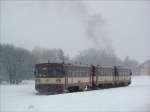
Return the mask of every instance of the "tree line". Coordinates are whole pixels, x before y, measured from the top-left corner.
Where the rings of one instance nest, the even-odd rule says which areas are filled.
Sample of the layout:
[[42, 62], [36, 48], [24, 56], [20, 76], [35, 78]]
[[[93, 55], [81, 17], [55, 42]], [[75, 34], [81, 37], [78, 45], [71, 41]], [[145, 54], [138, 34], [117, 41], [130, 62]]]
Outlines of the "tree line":
[[94, 64], [108, 66], [119, 66], [126, 67], [132, 69], [132, 71], [134, 75], [138, 75], [139, 74], [138, 71], [138, 65], [139, 65], [138, 61], [135, 60], [130, 58], [129, 56], [126, 56], [124, 60], [122, 60], [118, 57], [116, 55], [112, 50], [107, 51], [103, 49], [102, 49], [88, 48], [90, 49], [86, 49], [82, 51], [76, 56], [75, 57], [73, 61], [75, 62], [79, 62], [83, 64]]
[[116, 66], [114, 65], [120, 66], [124, 66], [132, 68], [134, 70], [136, 70], [138, 63], [136, 60], [132, 60], [128, 57], [126, 57], [124, 61], [119, 58], [113, 53], [109, 53], [104, 50], [99, 50], [92, 48], [87, 49], [80, 52], [78, 55], [74, 56], [74, 58], [70, 59], [69, 57], [65, 55], [64, 51], [61, 49], [52, 49], [40, 48], [36, 48], [31, 51], [28, 50], [23, 48], [12, 46], [14, 45], [6, 44], [0, 44], [0, 84], [2, 81], [6, 81], [10, 83], [11, 84], [17, 84], [21, 82], [23, 80], [33, 79], [34, 75], [34, 67], [36, 63], [45, 63], [49, 61], [51, 63], [63, 63], [90, 64], [96, 64], [110, 66]]
[[11, 84], [17, 84], [21, 82], [22, 80], [26, 80], [31, 79], [35, 76], [33, 75], [34, 71], [34, 67], [36, 63], [44, 62], [45, 63], [49, 61], [50, 62], [62, 62], [65, 60], [67, 60], [67, 56], [65, 59], [64, 52], [60, 49], [53, 49], [35, 48], [34, 50], [30, 51], [26, 49], [7, 44], [0, 44], [0, 82], [5, 80]]

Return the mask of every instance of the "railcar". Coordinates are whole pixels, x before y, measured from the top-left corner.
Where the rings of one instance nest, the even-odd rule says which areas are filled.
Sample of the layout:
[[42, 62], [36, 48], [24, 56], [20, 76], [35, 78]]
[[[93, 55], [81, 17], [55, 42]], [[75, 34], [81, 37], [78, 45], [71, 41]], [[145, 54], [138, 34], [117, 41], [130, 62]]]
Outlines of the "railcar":
[[69, 91], [70, 92], [87, 90], [89, 89], [91, 90], [97, 88], [103, 88], [121, 86], [126, 86], [130, 84], [131, 82], [131, 77], [132, 73], [130, 69], [122, 67], [112, 67], [96, 65], [82, 65], [72, 64], [54, 63], [40, 63], [35, 65], [35, 89], [40, 93], [61, 93]]

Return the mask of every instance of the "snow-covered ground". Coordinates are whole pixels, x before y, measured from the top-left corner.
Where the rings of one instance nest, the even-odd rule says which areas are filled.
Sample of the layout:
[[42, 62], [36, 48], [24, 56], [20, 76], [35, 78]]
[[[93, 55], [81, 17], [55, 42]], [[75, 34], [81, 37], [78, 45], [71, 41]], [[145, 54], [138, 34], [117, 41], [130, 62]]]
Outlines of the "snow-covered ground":
[[35, 90], [34, 87], [34, 83], [24, 83], [20, 85], [1, 85], [0, 88], [0, 112], [150, 112], [150, 76], [135, 76], [133, 77], [132, 78], [132, 83], [130, 86], [126, 87], [114, 88], [98, 90], [83, 92], [70, 93], [54, 95], [37, 95]]

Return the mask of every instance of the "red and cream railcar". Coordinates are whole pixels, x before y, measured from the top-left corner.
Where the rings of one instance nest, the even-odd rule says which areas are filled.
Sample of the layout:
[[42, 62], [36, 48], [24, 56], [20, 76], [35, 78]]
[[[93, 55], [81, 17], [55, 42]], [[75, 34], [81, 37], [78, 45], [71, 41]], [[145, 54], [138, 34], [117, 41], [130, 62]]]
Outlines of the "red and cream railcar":
[[118, 67], [114, 66], [116, 67], [106, 66], [95, 66], [95, 81], [94, 81], [96, 86], [101, 88], [108, 87], [122, 86], [129, 85], [131, 82], [131, 74], [132, 74], [130, 69], [123, 67]]
[[87, 65], [78, 65], [66, 64], [48, 63], [40, 63], [42, 64], [37, 64], [35, 67], [35, 87], [37, 91], [42, 92], [55, 92], [72, 91], [76, 91], [85, 89], [87, 86], [90, 87], [92, 86], [92, 80], [91, 71], [91, 67]]
[[96, 85], [99, 87], [103, 87], [101, 88], [108, 86], [106, 87], [114, 85], [114, 80], [115, 76], [114, 67], [110, 67], [106, 66], [108, 67], [104, 66], [97, 66], [96, 69]]
[[65, 89], [70, 91], [74, 91], [83, 90], [88, 87], [92, 87], [92, 81], [91, 70], [92, 72], [91, 66], [87, 65], [73, 65], [69, 64], [67, 65], [68, 64], [64, 65], [64, 69], [65, 73], [64, 72], [66, 80], [65, 85], [66, 85]]
[[36, 64], [35, 69], [35, 87], [37, 91], [41, 92], [61, 93], [65, 91], [71, 91], [69, 92], [75, 91], [84, 90], [89, 88], [92, 89], [99, 87], [101, 88], [108, 87], [121, 86], [130, 84], [131, 80], [131, 72], [129, 69], [120, 67], [107, 67], [103, 66], [85, 65], [66, 64], [54, 63], [39, 63], [41, 64]]

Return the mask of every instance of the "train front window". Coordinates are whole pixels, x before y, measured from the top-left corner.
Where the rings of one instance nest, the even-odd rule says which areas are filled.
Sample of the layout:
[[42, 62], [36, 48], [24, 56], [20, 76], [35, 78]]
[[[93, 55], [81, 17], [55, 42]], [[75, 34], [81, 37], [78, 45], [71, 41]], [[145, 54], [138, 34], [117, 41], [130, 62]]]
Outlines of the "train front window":
[[59, 76], [63, 75], [62, 69], [60, 68], [49, 68], [48, 70], [48, 74], [51, 76]]
[[38, 75], [48, 75], [48, 68], [38, 68]]
[[56, 67], [52, 67], [50, 68], [46, 67], [44, 68], [43, 66], [42, 68], [38, 68], [38, 74], [36, 75], [41, 76], [57, 76], [55, 77], [60, 76], [64, 75], [63, 74], [63, 72], [62, 68]]

